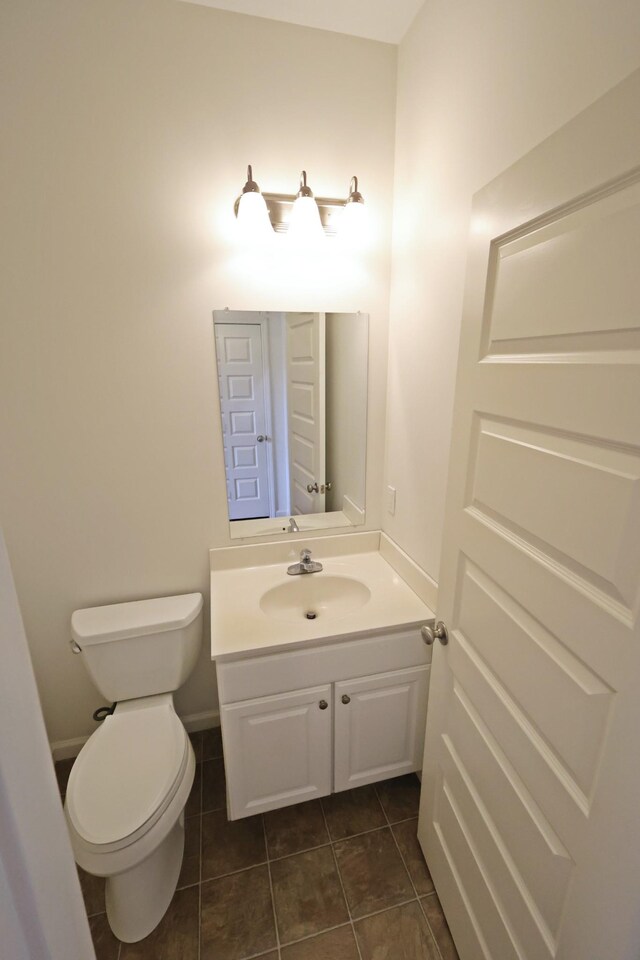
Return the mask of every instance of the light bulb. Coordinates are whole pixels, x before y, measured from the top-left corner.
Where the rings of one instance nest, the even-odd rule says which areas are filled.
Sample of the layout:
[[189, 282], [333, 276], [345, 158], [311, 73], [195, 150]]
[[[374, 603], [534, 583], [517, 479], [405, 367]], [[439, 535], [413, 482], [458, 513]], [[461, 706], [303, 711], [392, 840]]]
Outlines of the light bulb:
[[273, 230], [270, 221], [266, 202], [261, 194], [256, 192], [242, 193], [239, 203], [237, 217], [238, 231], [243, 239], [249, 241], [268, 241], [273, 235]]
[[358, 189], [358, 179], [355, 175], [351, 180], [349, 196], [340, 216], [338, 228], [338, 235], [341, 241], [346, 241], [352, 243], [362, 243], [365, 237], [367, 215], [363, 198]]
[[258, 184], [253, 179], [252, 168], [250, 164], [247, 168], [247, 180], [243, 188], [242, 193], [235, 206], [239, 235], [246, 244], [257, 244], [261, 246], [269, 242], [273, 235], [273, 230], [270, 222], [268, 208], [265, 200], [260, 191]]
[[299, 196], [294, 203], [288, 231], [288, 237], [290, 241], [299, 244], [306, 244], [320, 242], [324, 239], [324, 233], [317, 204], [313, 197]]
[[324, 241], [324, 232], [318, 207], [311, 190], [307, 184], [307, 172], [303, 170], [301, 174], [299, 191], [294, 202], [288, 232], [289, 242], [304, 246], [315, 245]]
[[338, 234], [341, 239], [353, 241], [361, 241], [365, 235], [367, 215], [364, 204], [360, 202], [348, 202], [341, 213], [338, 230]]

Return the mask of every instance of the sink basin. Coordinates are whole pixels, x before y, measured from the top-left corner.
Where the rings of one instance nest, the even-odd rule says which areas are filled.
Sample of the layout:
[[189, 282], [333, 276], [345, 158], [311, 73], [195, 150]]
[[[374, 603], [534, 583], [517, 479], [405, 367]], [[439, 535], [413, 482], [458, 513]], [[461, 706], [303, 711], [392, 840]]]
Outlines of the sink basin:
[[300, 621], [343, 617], [357, 610], [367, 604], [371, 597], [371, 592], [365, 584], [354, 578], [317, 573], [291, 577], [289, 581], [272, 588], [265, 592], [260, 599], [260, 607], [267, 616], [286, 621]]

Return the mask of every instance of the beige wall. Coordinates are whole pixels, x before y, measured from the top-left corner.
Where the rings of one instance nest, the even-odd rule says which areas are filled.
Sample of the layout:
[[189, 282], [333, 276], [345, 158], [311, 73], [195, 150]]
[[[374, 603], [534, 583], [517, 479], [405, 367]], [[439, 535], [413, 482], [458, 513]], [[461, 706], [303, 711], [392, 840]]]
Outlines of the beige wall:
[[397, 488], [396, 514], [383, 516], [383, 528], [437, 581], [438, 575], [469, 213], [473, 193], [640, 64], [640, 5], [634, 0], [567, 0], [504, 3], [497, 0], [427, 0], [399, 49], [392, 291], [387, 422], [386, 482]]
[[[373, 421], [384, 419], [396, 52], [392, 46], [166, 0], [11, 0], [3, 5], [1, 112], [4, 184], [0, 364], [0, 509], [51, 740], [79, 737], [94, 729], [90, 713], [102, 701], [67, 645], [70, 613], [77, 607], [190, 590], [207, 591], [208, 547], [226, 544], [228, 535], [214, 365], [212, 314], [213, 308], [366, 311], [371, 317]], [[374, 244], [365, 255], [297, 263], [280, 248], [266, 269], [234, 247], [232, 202], [242, 186], [248, 161], [263, 189], [291, 192], [304, 165], [317, 195], [345, 195], [351, 175], [357, 173], [368, 202]], [[190, 714], [215, 708], [214, 674], [204, 651], [201, 666], [178, 697], [180, 712]], [[370, 526], [379, 525], [382, 443], [377, 432], [369, 444], [367, 488]]]

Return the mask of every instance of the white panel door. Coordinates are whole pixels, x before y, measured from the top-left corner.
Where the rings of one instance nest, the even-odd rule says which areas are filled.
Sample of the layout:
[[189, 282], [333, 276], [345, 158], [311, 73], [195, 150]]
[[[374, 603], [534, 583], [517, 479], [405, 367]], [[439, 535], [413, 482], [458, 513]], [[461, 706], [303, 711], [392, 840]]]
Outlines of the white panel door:
[[231, 820], [330, 794], [332, 785], [332, 690], [329, 684], [304, 690], [227, 705], [221, 707], [221, 724], [224, 741], [227, 784], [228, 815]]
[[264, 376], [261, 326], [257, 324], [215, 323], [216, 351], [220, 397], [229, 519], [234, 520], [270, 517], [270, 498], [267, 431], [269, 398]]
[[419, 834], [462, 960], [636, 960], [640, 952], [640, 765], [637, 760], [640, 719], [640, 71], [487, 186], [475, 200], [460, 353], [438, 611], [449, 628], [449, 644], [434, 650], [424, 763]]
[[325, 315], [316, 313], [288, 313], [286, 317], [287, 325], [287, 392], [291, 506], [293, 515], [325, 512], [325, 487], [326, 451], [325, 424], [326, 414], [325, 385]]
[[415, 667], [335, 684], [335, 763], [334, 780], [335, 792], [397, 776], [421, 769], [428, 690], [429, 665]]

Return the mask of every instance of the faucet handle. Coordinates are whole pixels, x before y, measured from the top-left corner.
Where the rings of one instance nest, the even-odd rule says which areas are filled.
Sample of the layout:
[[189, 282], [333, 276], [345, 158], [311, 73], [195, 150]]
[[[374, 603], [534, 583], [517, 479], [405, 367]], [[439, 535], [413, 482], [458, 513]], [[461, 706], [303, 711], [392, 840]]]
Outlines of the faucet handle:
[[312, 551], [308, 548], [303, 548], [300, 553], [300, 559], [302, 563], [307, 563], [311, 561]]

